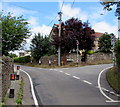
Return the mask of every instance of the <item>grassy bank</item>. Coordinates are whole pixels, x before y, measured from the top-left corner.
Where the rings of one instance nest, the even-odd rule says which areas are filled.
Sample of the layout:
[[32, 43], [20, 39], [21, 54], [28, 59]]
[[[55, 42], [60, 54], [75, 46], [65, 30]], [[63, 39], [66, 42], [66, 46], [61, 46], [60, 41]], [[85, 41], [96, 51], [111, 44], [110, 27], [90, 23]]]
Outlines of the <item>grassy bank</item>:
[[106, 76], [107, 80], [110, 85], [116, 92], [120, 94], [120, 76], [117, 71], [116, 68], [112, 68], [107, 72]]

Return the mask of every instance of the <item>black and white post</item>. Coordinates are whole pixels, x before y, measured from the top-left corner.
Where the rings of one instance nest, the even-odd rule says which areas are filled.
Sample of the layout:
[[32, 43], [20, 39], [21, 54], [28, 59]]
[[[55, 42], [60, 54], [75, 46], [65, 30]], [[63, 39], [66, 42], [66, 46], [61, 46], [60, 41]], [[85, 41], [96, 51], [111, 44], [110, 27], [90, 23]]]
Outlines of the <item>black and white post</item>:
[[76, 40], [77, 48], [77, 63], [76, 61], [77, 65], [79, 63], [78, 56], [79, 46], [79, 42], [80, 41]]

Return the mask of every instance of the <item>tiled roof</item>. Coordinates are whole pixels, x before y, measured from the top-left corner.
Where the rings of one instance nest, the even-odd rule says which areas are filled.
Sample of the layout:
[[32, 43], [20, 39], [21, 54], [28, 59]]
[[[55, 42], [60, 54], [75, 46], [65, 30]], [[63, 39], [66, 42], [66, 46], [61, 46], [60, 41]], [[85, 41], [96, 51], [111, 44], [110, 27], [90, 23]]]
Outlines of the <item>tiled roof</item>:
[[103, 33], [97, 32], [95, 32], [94, 36], [99, 38], [100, 37], [104, 34]]

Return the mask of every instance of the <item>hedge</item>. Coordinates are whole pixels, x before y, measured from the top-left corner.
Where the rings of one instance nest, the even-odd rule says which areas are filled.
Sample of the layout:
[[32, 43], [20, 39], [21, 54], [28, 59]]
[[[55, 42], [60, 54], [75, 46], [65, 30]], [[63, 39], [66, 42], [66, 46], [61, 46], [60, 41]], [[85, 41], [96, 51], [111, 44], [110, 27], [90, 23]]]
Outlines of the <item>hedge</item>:
[[14, 62], [19, 63], [29, 63], [31, 61], [30, 56], [26, 56], [22, 57], [16, 57], [14, 58]]

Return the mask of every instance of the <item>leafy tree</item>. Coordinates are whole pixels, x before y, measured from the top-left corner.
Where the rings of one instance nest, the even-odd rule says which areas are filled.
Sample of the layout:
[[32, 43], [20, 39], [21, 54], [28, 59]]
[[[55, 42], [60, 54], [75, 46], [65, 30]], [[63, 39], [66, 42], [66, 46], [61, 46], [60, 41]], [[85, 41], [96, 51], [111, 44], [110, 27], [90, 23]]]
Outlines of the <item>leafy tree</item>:
[[21, 15], [20, 17], [12, 16], [9, 12], [6, 16], [2, 14], [0, 20], [1, 18], [2, 24], [2, 54], [4, 55], [8, 55], [8, 52], [11, 51], [15, 50], [21, 47], [21, 44], [25, 42], [25, 39], [29, 37], [30, 35], [29, 29], [27, 25], [28, 25], [28, 23]]
[[91, 50], [94, 45], [94, 31], [89, 25], [88, 21], [84, 23], [82, 23], [82, 21], [77, 18], [72, 18], [68, 20], [64, 23], [62, 23], [62, 26], [61, 37], [58, 36], [59, 31], [58, 27], [54, 27], [53, 30], [54, 33], [52, 35], [52, 43], [56, 48], [57, 49], [60, 44], [62, 52], [63, 53], [68, 53], [70, 50], [77, 49], [77, 39], [79, 43], [79, 49], [82, 50], [83, 50], [83, 49], [87, 51], [87, 50]]
[[114, 48], [116, 60], [117, 67], [120, 74], [120, 40], [118, 39], [115, 44], [115, 48]]
[[46, 36], [44, 37], [39, 33], [37, 34], [35, 34], [35, 35], [31, 42], [32, 42], [31, 46], [30, 46], [32, 54], [31, 52], [31, 54], [33, 58], [37, 61], [43, 56], [46, 55], [50, 55], [54, 53], [54, 51], [50, 42], [50, 38]]
[[111, 45], [111, 40], [112, 38], [110, 37], [114, 34], [108, 34], [107, 32], [103, 34], [99, 39], [99, 48], [100, 52], [109, 53], [111, 53], [112, 43]]
[[105, 10], [110, 11], [112, 10], [112, 6], [115, 5], [117, 5], [116, 12], [115, 10], [115, 15], [119, 17], [117, 18], [120, 19], [120, 8], [118, 8], [120, 5], [120, 1], [118, 0], [100, 0], [100, 2], [104, 7]]
[[19, 57], [15, 54], [11, 53], [10, 53], [9, 56], [11, 58]]

